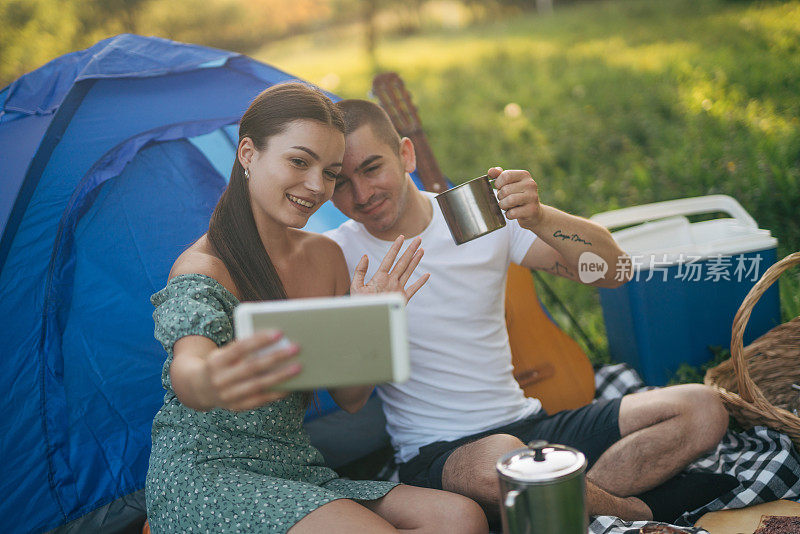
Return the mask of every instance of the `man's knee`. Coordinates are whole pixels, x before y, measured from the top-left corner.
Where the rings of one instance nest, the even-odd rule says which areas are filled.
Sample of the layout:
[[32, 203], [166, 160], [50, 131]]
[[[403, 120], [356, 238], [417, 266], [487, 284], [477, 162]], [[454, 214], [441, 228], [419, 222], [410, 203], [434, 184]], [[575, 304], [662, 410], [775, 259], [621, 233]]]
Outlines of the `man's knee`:
[[724, 434], [728, 425], [728, 414], [716, 392], [709, 387], [701, 384], [683, 384], [624, 396], [620, 412], [620, 428], [623, 435], [670, 420], [679, 425], [672, 430], [687, 438], [702, 451], [716, 445]]
[[[517, 437], [509, 434], [493, 434], [469, 444], [467, 444], [482, 448], [488, 452], [501, 452], [501, 454], [523, 447], [524, 443]], [[493, 459], [493, 464], [495, 463], [497, 458]]]
[[694, 427], [699, 434], [705, 436], [710, 447], [718, 443], [727, 430], [729, 419], [728, 413], [718, 394], [710, 387], [700, 384], [686, 384], [684, 392], [687, 409], [694, 423]]
[[681, 419], [681, 430], [686, 442], [696, 448], [698, 453], [716, 446], [727, 430], [729, 419], [727, 411], [717, 393], [710, 387], [700, 384], [683, 384], [666, 388], [662, 391], [668, 394], [668, 401]]
[[523, 442], [514, 436], [507, 434], [494, 434], [461, 446], [452, 453], [445, 463], [442, 475], [443, 489], [454, 491], [483, 500], [488, 497], [490, 492], [493, 496], [497, 485], [497, 475], [495, 467], [497, 460], [506, 453], [524, 446]]

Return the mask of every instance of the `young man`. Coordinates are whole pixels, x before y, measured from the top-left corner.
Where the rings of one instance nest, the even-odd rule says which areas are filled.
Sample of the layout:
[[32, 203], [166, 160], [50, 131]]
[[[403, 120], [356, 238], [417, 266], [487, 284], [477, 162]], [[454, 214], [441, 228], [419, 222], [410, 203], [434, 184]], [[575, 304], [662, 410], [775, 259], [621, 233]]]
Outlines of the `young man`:
[[671, 519], [680, 505], [667, 507], [661, 493], [644, 493], [671, 479], [675, 491], [677, 476], [689, 462], [718, 443], [727, 428], [728, 415], [715, 394], [701, 385], [682, 385], [650, 391], [555, 414], [545, 414], [537, 399], [526, 398], [512, 375], [511, 356], [504, 316], [504, 289], [509, 262], [576, 280], [580, 255], [589, 251], [610, 265], [606, 275], [592, 285], [616, 288], [629, 274], [616, 272], [625, 255], [604, 227], [540, 203], [536, 183], [527, 171], [492, 168], [487, 172], [495, 181], [499, 202], [508, 220], [506, 227], [456, 247], [433, 195], [419, 191], [408, 174], [415, 169], [415, 150], [409, 138], [400, 139], [383, 109], [368, 101], [348, 100], [338, 103], [346, 121], [346, 151], [333, 198], [334, 205], [353, 220], [326, 234], [341, 245], [351, 272], [366, 251], [369, 277], [397, 235], [420, 236], [425, 253], [416, 273], [432, 273], [429, 281], [408, 305], [412, 374], [407, 383], [382, 385], [378, 388], [400, 469], [400, 479], [406, 483], [454, 491], [477, 500], [491, 517], [498, 512], [499, 490], [494, 462], [502, 455], [535, 438], [572, 446], [585, 453], [588, 461], [587, 506], [591, 515], [613, 515], [626, 519]]

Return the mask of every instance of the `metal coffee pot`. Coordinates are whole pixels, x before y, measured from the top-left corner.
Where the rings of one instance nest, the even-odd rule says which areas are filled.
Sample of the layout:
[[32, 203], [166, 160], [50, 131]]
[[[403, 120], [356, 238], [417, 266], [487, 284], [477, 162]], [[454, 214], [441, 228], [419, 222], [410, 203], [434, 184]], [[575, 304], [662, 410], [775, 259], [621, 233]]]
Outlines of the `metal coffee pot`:
[[496, 464], [500, 483], [501, 495], [500, 509], [504, 534], [586, 534], [588, 527], [588, 519], [585, 506], [585, 474], [587, 463], [582, 453], [570, 447], [539, 441], [531, 441], [526, 448], [518, 449], [503, 456]]

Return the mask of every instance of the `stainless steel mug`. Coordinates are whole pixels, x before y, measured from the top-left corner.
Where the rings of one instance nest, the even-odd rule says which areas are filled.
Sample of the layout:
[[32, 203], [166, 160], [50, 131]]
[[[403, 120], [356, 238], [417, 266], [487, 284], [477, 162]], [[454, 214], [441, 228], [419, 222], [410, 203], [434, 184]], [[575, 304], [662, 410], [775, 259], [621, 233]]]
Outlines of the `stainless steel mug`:
[[587, 463], [583, 454], [572, 448], [540, 441], [533, 441], [525, 448], [515, 450], [503, 456], [496, 464], [501, 490], [500, 510], [504, 534], [586, 534], [588, 527], [588, 518], [585, 505], [585, 474]]
[[505, 226], [506, 220], [499, 205], [488, 176], [484, 175], [466, 182], [437, 195], [436, 198], [455, 242], [459, 245]]

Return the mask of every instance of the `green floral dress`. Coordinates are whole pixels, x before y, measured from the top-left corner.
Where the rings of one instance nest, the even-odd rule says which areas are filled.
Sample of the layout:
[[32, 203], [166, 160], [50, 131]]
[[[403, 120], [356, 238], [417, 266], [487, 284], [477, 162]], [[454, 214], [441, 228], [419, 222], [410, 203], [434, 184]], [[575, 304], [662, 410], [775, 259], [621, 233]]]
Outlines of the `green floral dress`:
[[167, 352], [161, 381], [166, 391], [163, 406], [155, 417], [152, 432], [152, 449], [146, 483], [147, 511], [152, 532], [285, 532], [311, 511], [335, 499], [373, 500], [383, 496], [397, 484], [390, 482], [345, 480], [325, 465], [321, 453], [311, 445], [303, 426], [304, 404], [303, 394], [294, 393], [283, 399], [252, 411], [236, 412], [218, 409], [207, 412], [196, 411], [181, 404], [172, 389], [169, 372], [175, 342], [186, 335], [203, 335], [221, 346], [233, 338], [232, 314], [238, 300], [214, 279], [199, 273], [175, 276], [165, 288], [150, 297], [154, 307], [155, 335]]

